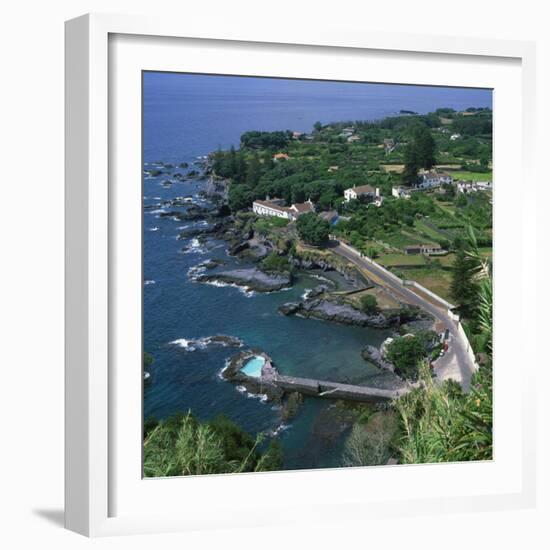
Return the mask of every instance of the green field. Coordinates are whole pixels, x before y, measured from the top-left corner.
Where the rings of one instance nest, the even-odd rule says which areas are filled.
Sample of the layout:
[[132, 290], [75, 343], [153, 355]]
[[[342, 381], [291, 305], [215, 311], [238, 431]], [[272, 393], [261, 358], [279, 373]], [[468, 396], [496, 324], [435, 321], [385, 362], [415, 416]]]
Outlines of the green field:
[[431, 227], [427, 225], [424, 221], [420, 220], [415, 220], [415, 228], [420, 232], [425, 235], [430, 239], [437, 241], [443, 238], [448, 238], [443, 232], [438, 231]]
[[377, 262], [386, 267], [409, 266], [422, 266], [426, 265], [427, 261], [423, 255], [389, 254], [385, 254], [376, 259]]
[[478, 182], [479, 181], [492, 181], [492, 172], [479, 172], [461, 171], [452, 172], [452, 175], [455, 180], [462, 180]]
[[452, 272], [448, 270], [426, 267], [409, 267], [401, 269], [401, 274], [407, 279], [413, 280], [417, 282], [421, 285], [447, 300], [452, 301], [452, 297], [450, 295], [450, 286], [452, 278]]

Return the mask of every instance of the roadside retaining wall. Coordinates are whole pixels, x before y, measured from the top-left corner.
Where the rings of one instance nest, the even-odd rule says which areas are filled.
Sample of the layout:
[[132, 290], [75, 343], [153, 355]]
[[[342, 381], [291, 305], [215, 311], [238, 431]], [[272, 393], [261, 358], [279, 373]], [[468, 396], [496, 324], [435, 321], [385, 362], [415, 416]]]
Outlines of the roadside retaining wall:
[[479, 370], [479, 366], [476, 360], [475, 354], [471, 346], [468, 338], [460, 322], [457, 322], [457, 329], [458, 335], [463, 344], [466, 348], [468, 355], [474, 366], [476, 371]]

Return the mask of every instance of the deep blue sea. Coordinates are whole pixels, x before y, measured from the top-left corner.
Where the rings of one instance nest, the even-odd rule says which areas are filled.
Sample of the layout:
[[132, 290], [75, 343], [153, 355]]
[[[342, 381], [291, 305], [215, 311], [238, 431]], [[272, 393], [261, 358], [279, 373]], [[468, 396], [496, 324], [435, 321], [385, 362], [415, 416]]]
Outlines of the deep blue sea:
[[[314, 276], [301, 275], [293, 289], [269, 294], [249, 294], [237, 288], [199, 284], [192, 280], [193, 268], [210, 257], [221, 259], [230, 267], [238, 261], [228, 256], [223, 242], [212, 241], [202, 244], [195, 240], [177, 240], [178, 233], [202, 222], [183, 222], [161, 216], [161, 200], [190, 196], [196, 204], [205, 204], [197, 195], [205, 181], [189, 180], [166, 187], [162, 184], [170, 175], [144, 178], [144, 206], [156, 206], [144, 211], [144, 347], [155, 359], [144, 395], [144, 416], [161, 418], [191, 409], [196, 416], [205, 420], [223, 413], [254, 435], [260, 431], [272, 431], [279, 426], [279, 411], [259, 399], [238, 391], [234, 385], [220, 379], [219, 374], [227, 359], [238, 350], [211, 346], [186, 346], [186, 341], [221, 334], [239, 337], [246, 347], [260, 347], [271, 356], [282, 373], [386, 386], [392, 380], [360, 359], [360, 351], [367, 344], [380, 344], [389, 333], [385, 331], [351, 327], [281, 315], [276, 311], [279, 304], [299, 298], [306, 290], [320, 283]], [[152, 168], [155, 162], [190, 163], [189, 170], [198, 168], [192, 162], [218, 148], [238, 147], [240, 135], [247, 130], [287, 130], [310, 131], [315, 121], [326, 123], [343, 120], [371, 120], [398, 113], [402, 109], [425, 113], [440, 107], [464, 108], [492, 106], [491, 92], [487, 90], [346, 83], [159, 73], [144, 73], [143, 92], [144, 168]], [[326, 431], [327, 412], [334, 406], [330, 401], [307, 399], [299, 415], [278, 433], [285, 452], [285, 468], [333, 467], [340, 465], [344, 436], [332, 437]]]

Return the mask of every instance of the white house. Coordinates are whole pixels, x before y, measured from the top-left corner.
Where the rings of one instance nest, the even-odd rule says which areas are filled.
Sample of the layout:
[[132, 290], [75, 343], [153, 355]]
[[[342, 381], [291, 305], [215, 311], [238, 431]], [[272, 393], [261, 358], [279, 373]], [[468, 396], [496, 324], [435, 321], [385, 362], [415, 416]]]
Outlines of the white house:
[[253, 212], [260, 216], [270, 216], [288, 219], [292, 218], [288, 207], [282, 206], [276, 202], [267, 199], [265, 200], [257, 200], [253, 202]]
[[315, 207], [311, 200], [308, 199], [305, 203], [296, 203], [292, 204], [290, 208], [289, 208], [292, 218], [295, 219], [302, 214], [310, 212], [315, 212]]
[[380, 197], [380, 193], [379, 188], [375, 188], [369, 185], [360, 186], [349, 188], [344, 191], [344, 197], [346, 202], [363, 197], [369, 197], [374, 200]]
[[266, 216], [277, 217], [291, 220], [295, 220], [302, 214], [315, 211], [315, 205], [309, 200], [303, 203], [295, 203], [288, 207], [282, 205], [282, 199], [272, 199], [266, 198], [266, 200], [257, 200], [253, 202], [253, 212], [260, 216]]
[[450, 136], [450, 140], [453, 141], [457, 140], [461, 138], [461, 134], [457, 133], [455, 133]]
[[418, 244], [416, 245], [410, 245], [405, 247], [404, 250], [405, 254], [410, 255], [414, 254], [437, 255], [445, 254], [447, 252], [438, 244]]
[[444, 172], [439, 172], [435, 170], [431, 170], [429, 171], [424, 171], [419, 174], [420, 179], [418, 183], [413, 186], [417, 189], [427, 189], [437, 187], [443, 184], [448, 184], [453, 182], [453, 178], [448, 174]]
[[393, 186], [392, 189], [392, 196], [399, 198], [410, 199], [411, 197], [411, 190], [402, 186]]

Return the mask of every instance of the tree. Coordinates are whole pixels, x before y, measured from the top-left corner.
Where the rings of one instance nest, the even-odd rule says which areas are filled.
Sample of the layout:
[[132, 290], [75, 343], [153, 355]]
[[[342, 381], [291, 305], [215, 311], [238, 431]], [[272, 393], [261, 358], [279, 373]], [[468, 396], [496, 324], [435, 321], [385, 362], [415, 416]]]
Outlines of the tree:
[[404, 155], [404, 160], [405, 166], [403, 174], [403, 180], [408, 186], [416, 183], [419, 168], [429, 169], [433, 167], [436, 161], [435, 155], [436, 151], [436, 144], [429, 128], [422, 123], [414, 128], [412, 132], [412, 136], [407, 145]]
[[257, 185], [260, 179], [261, 175], [261, 167], [259, 157], [257, 153], [258, 152], [254, 152], [251, 158], [246, 167], [246, 184], [253, 188]]
[[469, 225], [465, 239], [458, 239], [456, 243], [456, 249], [455, 259], [452, 268], [452, 277], [450, 289], [451, 295], [458, 305], [461, 312], [464, 317], [471, 318], [475, 317], [479, 301], [479, 282], [490, 277], [490, 267], [485, 259], [481, 255], [478, 248], [477, 241], [473, 228]]
[[396, 373], [403, 378], [415, 380], [418, 378], [418, 372], [419, 364], [425, 356], [425, 348], [421, 339], [414, 336], [401, 337], [396, 338], [387, 346], [386, 357], [395, 365]]
[[430, 131], [427, 127], [424, 126], [419, 129], [415, 138], [415, 144], [417, 151], [417, 156], [420, 167], [426, 169], [430, 169], [435, 165], [436, 161], [435, 155], [436, 149], [436, 143]]
[[316, 215], [315, 213], [311, 212], [299, 216], [296, 223], [297, 230], [300, 237], [306, 243], [318, 246], [324, 243], [328, 238], [330, 230], [329, 223]]
[[366, 423], [356, 422], [353, 427], [351, 433], [346, 441], [343, 454], [343, 465], [351, 467], [356, 466], [382, 465], [387, 463], [392, 453], [391, 443], [396, 429], [396, 419], [392, 413], [384, 411], [380, 411], [373, 414]]
[[378, 313], [378, 307], [377, 300], [375, 296], [371, 294], [368, 294], [361, 297], [360, 302], [361, 306], [361, 310], [365, 313], [370, 315]]
[[250, 207], [254, 199], [254, 195], [250, 187], [246, 185], [240, 184], [232, 183], [229, 188], [228, 197], [228, 202], [232, 212], [236, 212]]
[[318, 132], [320, 132], [322, 128], [322, 123], [320, 121], [316, 121], [313, 126], [315, 131]]
[[416, 183], [418, 179], [418, 172], [420, 165], [416, 147], [414, 141], [410, 141], [407, 145], [405, 149], [404, 156], [404, 170], [402, 175], [403, 181], [406, 185], [412, 185]]
[[466, 253], [464, 249], [460, 248], [456, 252], [452, 268], [452, 277], [450, 289], [451, 296], [456, 302], [463, 316], [467, 317], [471, 317], [475, 308], [477, 300], [477, 287], [473, 278], [472, 267], [472, 262]]

